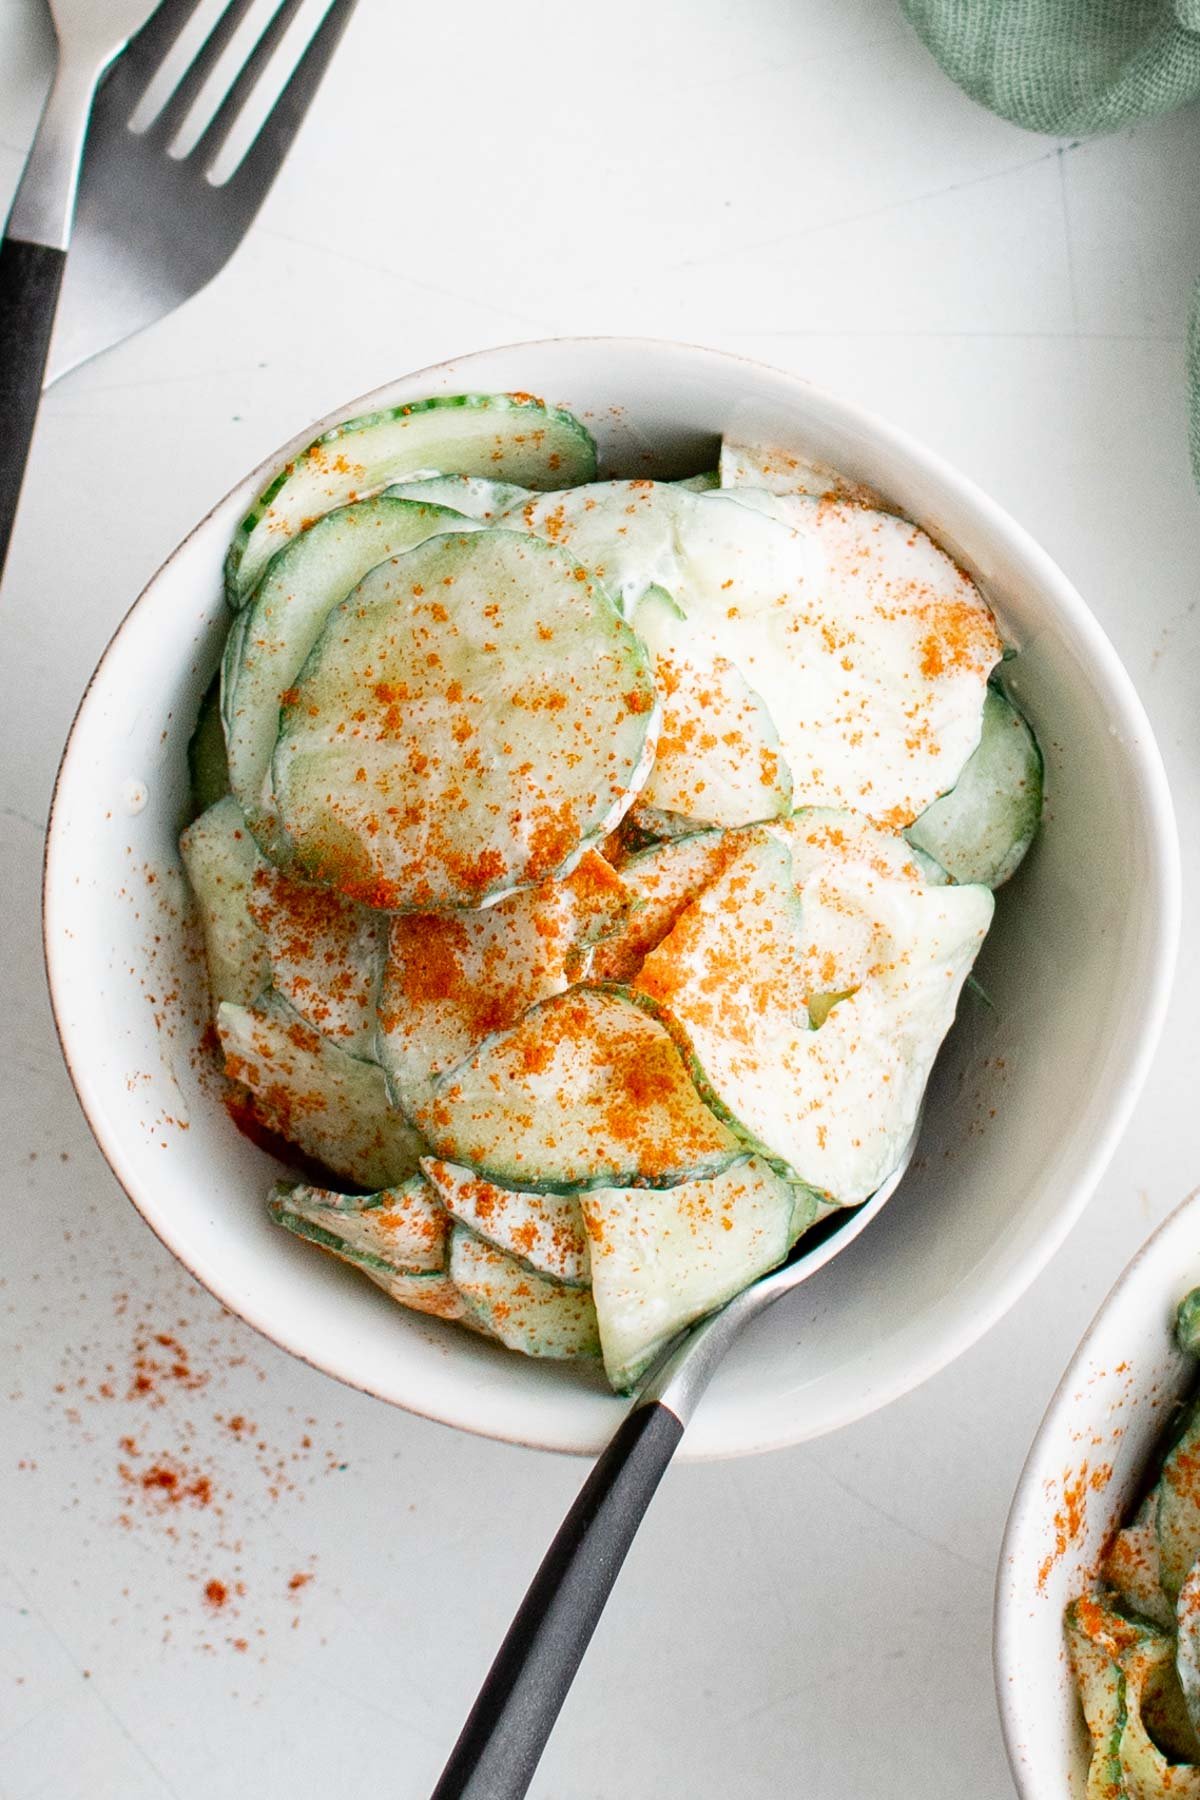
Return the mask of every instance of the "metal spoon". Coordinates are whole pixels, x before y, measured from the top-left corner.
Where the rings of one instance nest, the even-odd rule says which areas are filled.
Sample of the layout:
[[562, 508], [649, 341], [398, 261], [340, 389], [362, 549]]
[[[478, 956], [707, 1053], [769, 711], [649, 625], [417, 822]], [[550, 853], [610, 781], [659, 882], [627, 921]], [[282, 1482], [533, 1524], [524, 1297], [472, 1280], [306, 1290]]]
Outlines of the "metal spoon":
[[869, 1200], [841, 1219], [831, 1214], [823, 1238], [802, 1240], [792, 1258], [693, 1327], [667, 1351], [647, 1377], [633, 1405], [593, 1469], [553, 1541], [509, 1629], [436, 1788], [431, 1800], [519, 1800], [525, 1793], [639, 1525], [693, 1413], [725, 1353], [749, 1322], [824, 1266], [860, 1234], [897, 1189], [911, 1161], [921, 1126], [919, 1119], [895, 1170]]

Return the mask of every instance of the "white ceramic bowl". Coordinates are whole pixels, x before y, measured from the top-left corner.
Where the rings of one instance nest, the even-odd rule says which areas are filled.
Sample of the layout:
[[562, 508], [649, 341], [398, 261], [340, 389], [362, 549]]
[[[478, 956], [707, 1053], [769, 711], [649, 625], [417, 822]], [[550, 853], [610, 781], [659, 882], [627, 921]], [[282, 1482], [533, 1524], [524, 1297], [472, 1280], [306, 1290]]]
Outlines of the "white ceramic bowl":
[[1007, 1525], [997, 1584], [994, 1651], [998, 1700], [1011, 1768], [1021, 1800], [1085, 1800], [1089, 1746], [1065, 1649], [1062, 1613], [1071, 1599], [1091, 1589], [1107, 1538], [1125, 1521], [1143, 1485], [1147, 1465], [1176, 1399], [1195, 1383], [1196, 1363], [1178, 1352], [1172, 1332], [1178, 1301], [1200, 1282], [1200, 1191], [1182, 1204], [1144, 1245], [1103, 1303], [1053, 1396], [1022, 1473]]
[[222, 1301], [276, 1341], [339, 1378], [420, 1413], [475, 1431], [548, 1448], [593, 1453], [612, 1431], [622, 1405], [582, 1373], [525, 1360], [395, 1309], [371, 1287], [271, 1226], [261, 1202], [276, 1165], [232, 1129], [193, 1052], [202, 1002], [196, 955], [181, 928], [176, 833], [186, 790], [185, 745], [228, 624], [219, 589], [222, 557], [239, 516], [271, 470], [338, 418], [430, 394], [520, 388], [579, 413], [595, 433], [607, 473], [679, 475], [710, 465], [726, 427], [793, 444], [880, 489], [936, 535], [980, 580], [1019, 654], [1008, 675], [1047, 752], [1050, 806], [1043, 838], [1003, 899], [978, 972], [996, 1010], [968, 1001], [934, 1078], [919, 1161], [881, 1217], [797, 1298], [763, 1320], [726, 1361], [682, 1447], [693, 1458], [761, 1451], [817, 1435], [873, 1410], [940, 1369], [998, 1319], [1034, 1277], [1085, 1204], [1125, 1124], [1157, 1038], [1173, 963], [1178, 921], [1178, 849], [1163, 771], [1145, 715], [1109, 643], [1067, 579], [1007, 515], [937, 458], [869, 414], [782, 372], [712, 351], [653, 341], [553, 340], [492, 350], [406, 376], [307, 428], [225, 498], [168, 560], [120, 626], [85, 695], [63, 759], [49, 832], [45, 895], [45, 949], [65, 1056], [96, 1137], [120, 1181], [159, 1236]]

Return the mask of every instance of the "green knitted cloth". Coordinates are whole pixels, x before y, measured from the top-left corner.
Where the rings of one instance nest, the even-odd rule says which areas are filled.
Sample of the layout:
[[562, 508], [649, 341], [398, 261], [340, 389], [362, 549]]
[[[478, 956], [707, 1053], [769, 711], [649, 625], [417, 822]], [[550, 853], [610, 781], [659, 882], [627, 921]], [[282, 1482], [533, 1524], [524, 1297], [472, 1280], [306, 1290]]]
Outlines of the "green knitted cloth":
[[[1200, 97], [1200, 0], [1046, 0], [900, 0], [918, 33], [952, 78], [976, 100], [1023, 127], [1061, 136], [1110, 131], [1169, 110]], [[1193, 470], [1200, 483], [1200, 288], [1194, 298], [1188, 337], [1188, 370], [1190, 382], [1190, 438]]]

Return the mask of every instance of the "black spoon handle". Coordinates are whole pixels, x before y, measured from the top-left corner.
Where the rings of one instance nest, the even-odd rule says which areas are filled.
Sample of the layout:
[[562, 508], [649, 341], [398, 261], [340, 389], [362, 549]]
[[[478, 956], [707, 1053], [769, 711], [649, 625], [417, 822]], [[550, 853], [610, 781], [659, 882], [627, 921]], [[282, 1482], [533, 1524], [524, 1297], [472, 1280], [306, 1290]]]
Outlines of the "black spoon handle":
[[520, 1800], [526, 1793], [540, 1757], [647, 1507], [675, 1451], [685, 1427], [675, 1412], [656, 1399], [635, 1405], [596, 1464], [553, 1541], [512, 1623], [431, 1800]]
[[0, 244], [0, 416], [4, 421], [3, 443], [0, 447], [0, 570], [2, 574], [38, 408], [66, 255], [64, 250], [7, 236]]

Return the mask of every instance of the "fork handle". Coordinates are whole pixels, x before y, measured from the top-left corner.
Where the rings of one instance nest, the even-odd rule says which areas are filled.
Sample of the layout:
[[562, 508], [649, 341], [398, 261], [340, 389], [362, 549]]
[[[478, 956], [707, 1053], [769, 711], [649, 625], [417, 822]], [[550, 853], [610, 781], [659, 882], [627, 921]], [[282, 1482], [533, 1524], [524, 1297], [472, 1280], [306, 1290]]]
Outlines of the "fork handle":
[[2, 574], [37, 413], [66, 257], [64, 249], [7, 236], [0, 244], [0, 414], [5, 426], [0, 444], [0, 570]]
[[670, 1462], [685, 1427], [674, 1411], [656, 1400], [634, 1406], [596, 1464], [551, 1545], [504, 1640], [431, 1800], [519, 1800], [525, 1795], [545, 1745], [646, 1510]]

